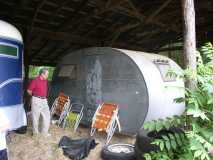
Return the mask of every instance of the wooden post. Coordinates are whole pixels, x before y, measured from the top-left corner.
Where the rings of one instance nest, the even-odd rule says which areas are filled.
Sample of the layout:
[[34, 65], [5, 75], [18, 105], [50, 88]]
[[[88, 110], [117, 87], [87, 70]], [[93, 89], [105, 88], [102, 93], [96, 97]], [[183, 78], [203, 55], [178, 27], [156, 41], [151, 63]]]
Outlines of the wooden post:
[[[194, 0], [182, 0], [183, 17], [184, 25], [184, 64], [185, 67], [190, 69], [193, 73], [193, 75], [196, 75], [196, 41], [195, 22], [195, 13], [194, 4]], [[196, 84], [196, 80], [195, 79], [191, 79], [186, 83], [186, 87], [188, 87], [192, 89], [195, 88]]]

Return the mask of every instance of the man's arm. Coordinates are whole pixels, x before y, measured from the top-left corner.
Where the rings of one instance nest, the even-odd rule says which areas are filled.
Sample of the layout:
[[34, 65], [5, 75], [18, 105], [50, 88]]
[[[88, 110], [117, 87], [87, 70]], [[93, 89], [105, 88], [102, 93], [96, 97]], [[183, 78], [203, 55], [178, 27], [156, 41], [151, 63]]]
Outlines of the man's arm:
[[34, 89], [36, 84], [35, 85], [35, 80], [32, 80], [29, 85], [27, 89], [27, 93], [31, 96], [32, 96], [33, 92]]
[[32, 95], [32, 91], [28, 89], [27, 88], [27, 92], [31, 97]]

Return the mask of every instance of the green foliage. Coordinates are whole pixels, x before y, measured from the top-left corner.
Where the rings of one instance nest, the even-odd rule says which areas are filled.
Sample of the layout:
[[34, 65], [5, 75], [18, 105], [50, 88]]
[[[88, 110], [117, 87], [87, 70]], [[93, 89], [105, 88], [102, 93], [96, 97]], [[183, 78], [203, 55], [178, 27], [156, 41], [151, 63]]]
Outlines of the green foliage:
[[39, 75], [39, 73], [40, 69], [45, 68], [47, 68], [49, 72], [48, 82], [49, 81], [53, 80], [52, 79], [53, 74], [55, 69], [55, 67], [41, 66], [34, 66], [30, 65], [29, 68], [29, 78], [31, 79]]
[[203, 54], [201, 55], [204, 62], [205, 63], [209, 63], [207, 62], [213, 61], [213, 47], [211, 43], [206, 43], [205, 45], [201, 47], [200, 52]]
[[179, 127], [184, 130], [184, 134], [180, 133], [168, 134], [164, 136], [160, 139], [155, 139], [152, 144], [158, 145], [160, 149], [156, 152], [146, 153], [144, 156], [146, 160], [160, 160], [158, 159], [167, 160], [213, 160], [213, 95], [213, 47], [211, 43], [206, 43], [200, 50], [197, 57], [197, 74], [194, 74], [189, 68], [182, 73], [177, 73], [170, 71], [167, 75], [178, 76], [181, 78], [190, 79], [197, 79], [197, 85], [195, 89], [191, 90], [187, 88], [185, 90], [185, 97], [181, 97], [174, 100], [178, 103], [185, 102], [186, 108], [184, 114], [180, 116], [175, 116], [171, 118], [155, 120], [156, 121], [147, 122], [144, 126], [145, 129], [149, 131], [159, 131], [163, 129], [167, 129], [173, 127]]
[[175, 126], [176, 127], [182, 127], [185, 121], [184, 116], [175, 116], [171, 118], [169, 118], [169, 117], [164, 120], [165, 119], [160, 119], [156, 121], [157, 120], [151, 121], [150, 121], [144, 124], [144, 129], [150, 131], [156, 131], [158, 132], [163, 129], [168, 129]]

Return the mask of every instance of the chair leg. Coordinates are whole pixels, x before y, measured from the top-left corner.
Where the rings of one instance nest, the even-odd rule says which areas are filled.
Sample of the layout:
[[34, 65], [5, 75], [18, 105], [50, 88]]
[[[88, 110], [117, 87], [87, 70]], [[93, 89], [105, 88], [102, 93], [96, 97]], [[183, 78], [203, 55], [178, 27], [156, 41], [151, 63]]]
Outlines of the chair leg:
[[116, 121], [113, 121], [110, 127], [109, 128], [107, 135], [106, 145], [109, 143], [112, 138], [117, 127], [117, 125]]
[[93, 136], [96, 130], [96, 128], [91, 128], [90, 136]]
[[82, 112], [79, 116], [78, 114], [78, 119], [77, 117], [76, 121], [74, 129], [74, 131], [75, 133], [77, 129], [83, 116], [83, 114]]
[[60, 126], [63, 121], [63, 120], [65, 116], [64, 114], [66, 114], [62, 112], [58, 121], [58, 126]]
[[51, 120], [55, 112], [56, 105], [53, 105], [51, 109], [50, 115], [51, 117]]
[[62, 117], [62, 113], [63, 114], [62, 112], [58, 120], [58, 126], [60, 126], [61, 121]]
[[61, 127], [65, 128], [67, 120], [67, 117], [66, 117], [63, 122], [63, 126]]
[[52, 117], [55, 112], [56, 106], [57, 106], [57, 102], [58, 98], [56, 98], [51, 108], [50, 115], [51, 115], [51, 119]]
[[59, 119], [58, 126], [59, 126], [63, 123], [63, 119], [64, 121], [69, 111], [69, 110], [68, 106], [69, 108], [68, 103], [66, 103], [62, 112]]

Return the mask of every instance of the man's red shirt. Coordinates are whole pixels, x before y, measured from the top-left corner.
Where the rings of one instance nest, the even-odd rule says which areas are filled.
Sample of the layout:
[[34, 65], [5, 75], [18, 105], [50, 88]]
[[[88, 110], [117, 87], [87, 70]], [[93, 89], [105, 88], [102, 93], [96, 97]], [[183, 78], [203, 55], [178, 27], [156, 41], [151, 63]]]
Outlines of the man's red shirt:
[[28, 90], [32, 91], [32, 95], [34, 96], [47, 97], [48, 83], [48, 81], [44, 79], [40, 76], [37, 77], [31, 81], [31, 83], [29, 85]]

